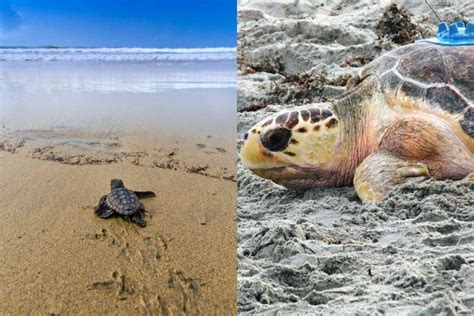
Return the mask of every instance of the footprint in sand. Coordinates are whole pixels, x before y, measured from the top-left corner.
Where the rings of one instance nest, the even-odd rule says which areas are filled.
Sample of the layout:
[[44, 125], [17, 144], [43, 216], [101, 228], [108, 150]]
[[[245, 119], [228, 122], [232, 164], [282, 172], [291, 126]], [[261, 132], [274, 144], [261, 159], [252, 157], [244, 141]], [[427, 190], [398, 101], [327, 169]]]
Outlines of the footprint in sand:
[[180, 305], [183, 311], [187, 313], [192, 313], [193, 310], [199, 299], [199, 296], [201, 291], [201, 287], [207, 284], [196, 279], [188, 277], [181, 271], [177, 271], [173, 269], [169, 271], [168, 286], [170, 289], [174, 289], [181, 293], [181, 297], [182, 301]]
[[86, 234], [86, 238], [93, 240], [101, 240], [101, 241], [106, 239], [107, 235], [107, 231], [106, 229], [102, 229], [99, 233], [88, 233]]
[[94, 282], [88, 285], [87, 290], [97, 290], [109, 292], [115, 291], [117, 296], [120, 300], [124, 300], [136, 293], [136, 291], [124, 274], [117, 271], [112, 272], [112, 279], [103, 281]]

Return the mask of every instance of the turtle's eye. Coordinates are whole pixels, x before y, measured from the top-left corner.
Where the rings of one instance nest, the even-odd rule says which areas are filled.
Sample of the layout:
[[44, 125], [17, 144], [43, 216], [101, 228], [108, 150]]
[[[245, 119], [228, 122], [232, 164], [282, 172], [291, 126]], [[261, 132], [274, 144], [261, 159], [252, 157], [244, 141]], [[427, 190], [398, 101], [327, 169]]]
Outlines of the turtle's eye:
[[290, 130], [285, 128], [279, 128], [270, 130], [261, 136], [261, 142], [263, 146], [267, 149], [271, 151], [282, 151], [287, 147], [292, 134]]

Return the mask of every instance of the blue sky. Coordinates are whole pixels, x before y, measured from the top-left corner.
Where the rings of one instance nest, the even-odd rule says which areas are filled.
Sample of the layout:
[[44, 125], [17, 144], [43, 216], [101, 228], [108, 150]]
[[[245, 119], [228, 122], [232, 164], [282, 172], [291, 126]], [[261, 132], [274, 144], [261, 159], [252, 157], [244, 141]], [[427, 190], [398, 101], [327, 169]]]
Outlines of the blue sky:
[[102, 47], [236, 47], [236, 0], [75, 0], [0, 0], [0, 46], [39, 46], [46, 45]]

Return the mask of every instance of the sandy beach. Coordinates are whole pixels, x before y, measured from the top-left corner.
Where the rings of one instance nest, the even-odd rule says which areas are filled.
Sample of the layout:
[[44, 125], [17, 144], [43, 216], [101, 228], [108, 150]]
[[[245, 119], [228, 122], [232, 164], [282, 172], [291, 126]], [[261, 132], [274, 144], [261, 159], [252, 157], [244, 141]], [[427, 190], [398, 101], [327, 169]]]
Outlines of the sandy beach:
[[[295, 193], [254, 175], [238, 162], [238, 313], [244, 315], [472, 315], [474, 308], [474, 229], [474, 185], [466, 182], [434, 181], [406, 185], [394, 191], [382, 202], [375, 204], [362, 204], [353, 188], [314, 189], [304, 193]], [[389, 14], [382, 14], [391, 1], [330, 1], [243, 0], [239, 2], [238, 146], [248, 129], [268, 116], [283, 109], [310, 103], [329, 102], [344, 92], [346, 81], [362, 67], [385, 52], [417, 39], [435, 35], [438, 20], [423, 2], [396, 1], [405, 5], [409, 13], [395, 9]], [[460, 19], [473, 20], [474, 8], [470, 0], [453, 3], [430, 1], [441, 16], [449, 22]]]
[[[174, 150], [151, 156], [145, 151], [123, 153], [127, 147], [114, 137], [112, 147], [120, 146], [120, 158], [97, 156], [92, 150], [85, 154], [71, 153], [55, 146], [37, 147], [29, 142], [3, 141], [3, 148], [12, 148], [0, 152], [2, 181], [1, 188], [1, 220], [3, 228], [0, 237], [2, 260], [0, 271], [5, 285], [0, 292], [2, 312], [17, 314], [33, 312], [59, 314], [80, 312], [86, 314], [91, 312], [129, 314], [138, 312], [142, 314], [156, 313], [169, 314], [213, 312], [219, 314], [234, 305], [235, 289], [235, 256], [234, 219], [235, 183], [217, 168], [205, 171], [201, 161], [184, 163], [180, 158], [181, 150], [171, 143]], [[113, 178], [122, 178], [127, 187], [139, 190], [152, 190], [158, 194], [155, 198], [144, 200], [148, 225], [144, 229], [118, 218], [103, 220], [96, 217], [92, 210], [100, 196], [109, 192], [109, 181]], [[215, 158], [232, 171], [233, 160], [228, 154], [218, 151], [204, 138]], [[93, 146], [111, 141], [95, 137]], [[146, 166], [140, 161], [144, 156], [151, 164]], [[49, 137], [54, 137], [56, 131], [46, 131]], [[196, 150], [186, 154], [193, 155], [200, 150], [194, 143]], [[233, 152], [230, 144], [225, 151]], [[43, 132], [28, 132], [35, 136]]]
[[[231, 88], [189, 88], [192, 82], [177, 89], [162, 84], [143, 86], [158, 76], [149, 65], [148, 76], [140, 72], [140, 65], [102, 65], [106, 70], [96, 72], [102, 79], [94, 85], [93, 66], [68, 64], [69, 72], [58, 66], [40, 62], [26, 65], [2, 63], [3, 88], [1, 113], [0, 152], [0, 224], [2, 228], [0, 235], [0, 277], [3, 285], [0, 290], [0, 311], [9, 314], [67, 314], [168, 315], [227, 314], [235, 313], [236, 285], [235, 194], [235, 131], [232, 124], [209, 124], [213, 120], [232, 120], [235, 116], [235, 90]], [[94, 215], [93, 209], [101, 196], [110, 192], [110, 181], [113, 177], [122, 179], [126, 187], [135, 190], [152, 190], [157, 196], [143, 200], [147, 227], [142, 228], [121, 218], [100, 219]], [[135, 85], [127, 84], [131, 76], [117, 76], [125, 67], [130, 71]]]

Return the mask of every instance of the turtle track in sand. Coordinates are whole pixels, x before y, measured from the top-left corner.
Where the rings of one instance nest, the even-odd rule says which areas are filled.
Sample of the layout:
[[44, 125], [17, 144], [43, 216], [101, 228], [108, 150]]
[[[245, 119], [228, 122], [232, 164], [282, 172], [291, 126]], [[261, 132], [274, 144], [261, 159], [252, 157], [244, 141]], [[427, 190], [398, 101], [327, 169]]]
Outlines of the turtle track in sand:
[[[206, 285], [198, 279], [190, 277], [184, 272], [175, 269], [176, 264], [172, 260], [168, 254], [168, 248], [174, 240], [161, 235], [157, 232], [143, 232], [119, 222], [113, 222], [108, 227], [96, 232], [89, 232], [84, 236], [92, 242], [104, 242], [116, 250], [117, 261], [111, 265], [110, 274], [87, 284], [87, 290], [109, 293], [120, 300], [130, 300], [140, 307], [141, 313], [146, 314], [159, 313], [163, 315], [171, 315], [177, 313], [197, 313], [196, 305], [199, 299], [202, 287]], [[150, 293], [160, 293], [159, 295]], [[168, 300], [173, 297], [173, 301]]]

